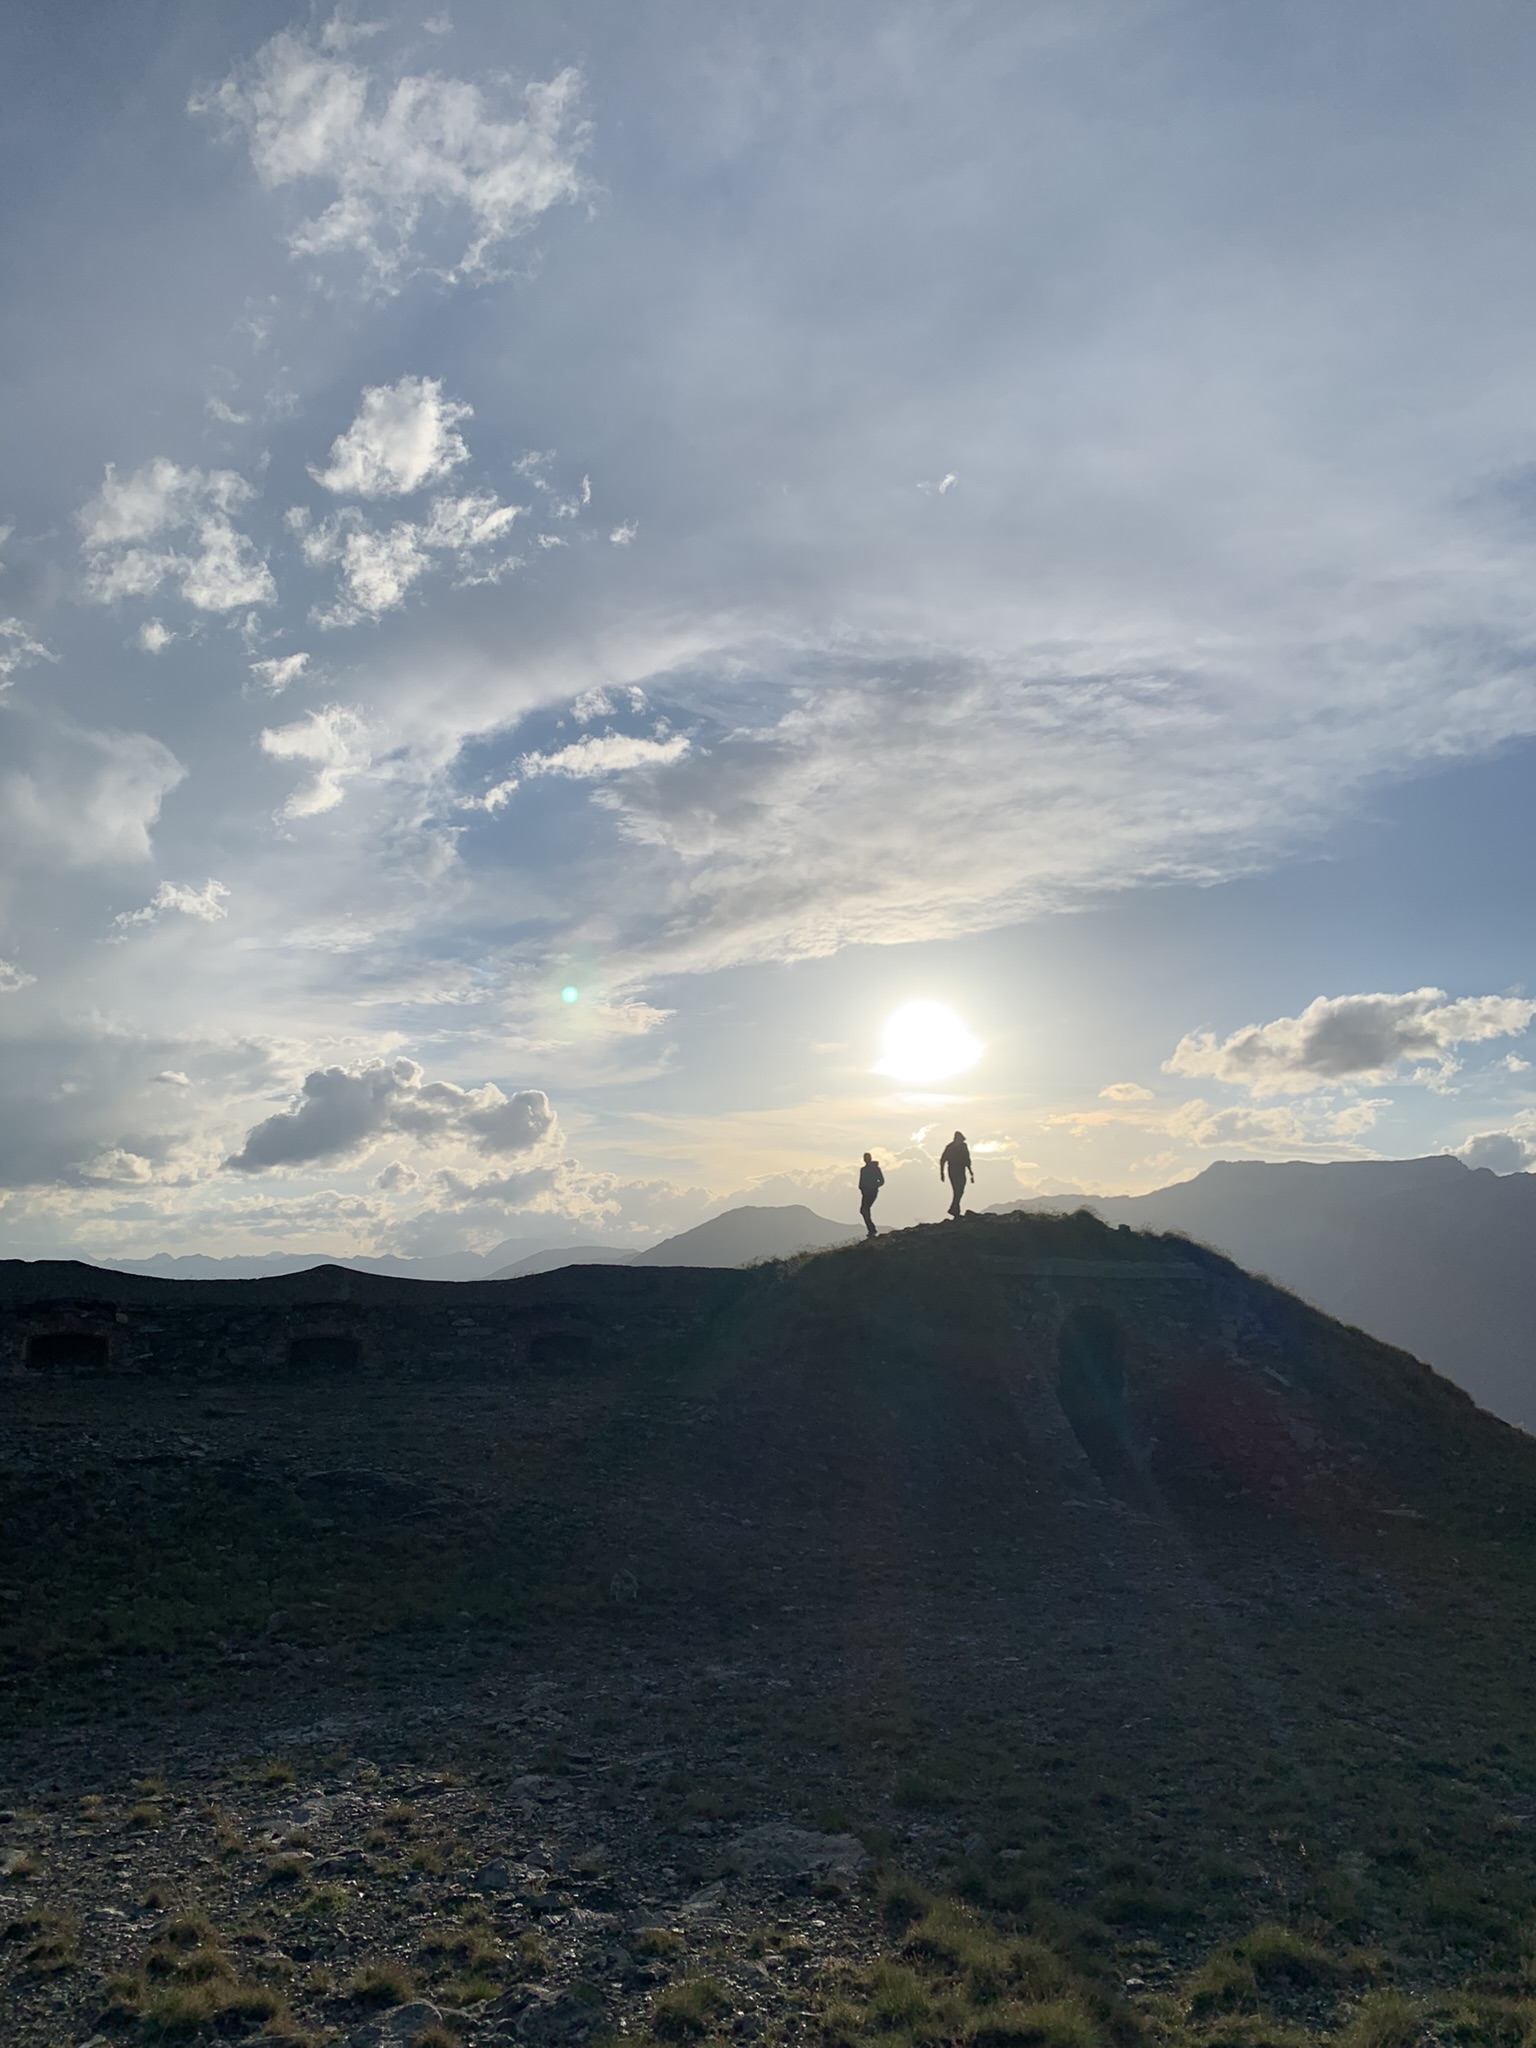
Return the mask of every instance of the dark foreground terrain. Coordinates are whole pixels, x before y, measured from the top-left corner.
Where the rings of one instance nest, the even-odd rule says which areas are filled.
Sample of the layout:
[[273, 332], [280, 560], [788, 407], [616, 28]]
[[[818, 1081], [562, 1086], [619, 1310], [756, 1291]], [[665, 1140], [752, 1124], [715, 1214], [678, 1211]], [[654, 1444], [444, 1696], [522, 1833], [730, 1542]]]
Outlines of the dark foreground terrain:
[[[368, 1316], [406, 1331], [414, 1283], [347, 1280], [348, 1353], [254, 1338], [264, 1287], [286, 1285], [311, 1321], [329, 1282], [237, 1283], [256, 1294], [156, 1283], [13, 1268], [0, 1281], [14, 1371], [0, 1382], [2, 2039], [24, 2045], [221, 2039], [575, 2045], [608, 2039], [1055, 2048], [1138, 2043], [1536, 2043], [1536, 1447], [1412, 1361], [1179, 1241], [1121, 1233], [1083, 1217], [980, 1218], [734, 1275], [564, 1275], [461, 1290], [463, 1341], [430, 1372], [368, 1335]], [[103, 1317], [130, 1336], [110, 1352], [64, 1340]], [[203, 1336], [178, 1337], [189, 1298]]]

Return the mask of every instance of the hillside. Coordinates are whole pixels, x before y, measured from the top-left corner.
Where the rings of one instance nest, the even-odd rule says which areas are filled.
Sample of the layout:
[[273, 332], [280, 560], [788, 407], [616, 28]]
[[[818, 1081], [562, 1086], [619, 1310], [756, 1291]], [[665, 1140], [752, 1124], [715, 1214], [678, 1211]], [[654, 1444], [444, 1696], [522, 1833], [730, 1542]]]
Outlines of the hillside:
[[[1082, 1198], [1095, 1214], [1133, 1228], [1183, 1232], [1279, 1282], [1331, 1314], [1428, 1360], [1496, 1414], [1536, 1432], [1536, 1176], [1472, 1170], [1452, 1157], [1360, 1162], [1219, 1162], [1187, 1182], [1140, 1197]], [[1013, 1206], [1040, 1210], [1062, 1208], [1062, 1197]]]
[[[1298, 2048], [1301, 2042], [1521, 2041], [1536, 2018], [1521, 1960], [1536, 1877], [1536, 1684], [1525, 1646], [1536, 1618], [1536, 1446], [1420, 1365], [1201, 1250], [1077, 1217], [979, 1217], [739, 1273], [589, 1269], [464, 1288], [329, 1272], [191, 1288], [70, 1268], [0, 1268], [0, 1331], [16, 1360], [0, 1418], [0, 1508], [14, 1565], [0, 1613], [7, 1730], [0, 1756], [12, 1936], [0, 1953], [15, 2042], [153, 2041], [268, 2025], [285, 2040], [381, 2041], [379, 2005], [423, 1995], [410, 2026], [464, 2042], [761, 2039], [887, 2048], [953, 2040], [984, 2048]], [[94, 1316], [126, 1334], [133, 1370], [89, 1371], [40, 1346]], [[298, 1340], [345, 1314], [361, 1348], [350, 1372], [307, 1364]], [[290, 1319], [289, 1353], [259, 1352], [260, 1318]], [[415, 1362], [435, 1315], [446, 1330], [441, 1365]]]

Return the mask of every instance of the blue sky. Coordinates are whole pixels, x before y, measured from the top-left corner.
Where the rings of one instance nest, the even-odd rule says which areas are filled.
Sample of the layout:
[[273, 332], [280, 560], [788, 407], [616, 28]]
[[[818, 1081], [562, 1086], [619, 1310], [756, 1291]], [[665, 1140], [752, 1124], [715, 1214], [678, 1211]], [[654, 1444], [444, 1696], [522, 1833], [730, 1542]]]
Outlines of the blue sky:
[[[0, 1241], [9, 1253], [299, 1250], [422, 1253], [593, 1237], [642, 1240], [737, 1200], [803, 1200], [845, 1216], [864, 1147], [888, 1161], [892, 1221], [933, 1210], [938, 1146], [958, 1123], [977, 1147], [979, 1197], [1159, 1186], [1220, 1157], [1462, 1156], [1505, 1172], [1536, 1163], [1531, 938], [1536, 375], [1532, 375], [1535, 20], [1519, 6], [926, 5], [469, 5], [332, 14], [128, 3], [38, 10], [11, 37], [5, 358], [0, 739]], [[918, 1086], [877, 1073], [884, 1020], [908, 1000], [946, 1002], [986, 1049], [971, 1070]]]

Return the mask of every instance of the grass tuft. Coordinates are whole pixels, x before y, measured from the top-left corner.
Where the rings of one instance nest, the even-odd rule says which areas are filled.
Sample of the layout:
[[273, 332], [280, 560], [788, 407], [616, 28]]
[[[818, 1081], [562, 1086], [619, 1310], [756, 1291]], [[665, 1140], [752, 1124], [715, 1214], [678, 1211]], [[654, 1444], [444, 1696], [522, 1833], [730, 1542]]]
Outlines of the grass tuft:
[[409, 2002], [415, 1995], [415, 1983], [411, 1973], [398, 1963], [385, 1959], [366, 1964], [355, 1973], [348, 1986], [346, 1995], [354, 2002], [368, 2007], [387, 2008]]
[[651, 2004], [651, 2024], [655, 2033], [666, 2040], [697, 2040], [708, 2034], [715, 2023], [731, 2010], [731, 2000], [723, 1985], [712, 1976], [702, 1975], [682, 1979], [659, 1992]]

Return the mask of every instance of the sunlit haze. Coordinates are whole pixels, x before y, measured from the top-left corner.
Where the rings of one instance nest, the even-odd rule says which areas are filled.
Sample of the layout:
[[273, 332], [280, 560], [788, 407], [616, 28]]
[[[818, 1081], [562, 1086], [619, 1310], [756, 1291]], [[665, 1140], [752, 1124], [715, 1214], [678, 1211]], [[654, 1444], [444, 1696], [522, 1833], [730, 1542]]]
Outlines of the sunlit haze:
[[903, 1005], [886, 1022], [882, 1036], [882, 1056], [876, 1071], [902, 1083], [921, 1084], [949, 1080], [973, 1067], [984, 1049], [950, 1008], [934, 1001], [916, 1001]]

